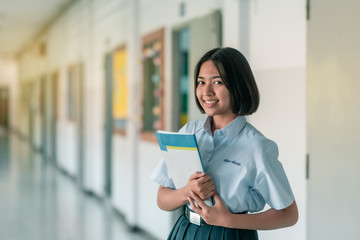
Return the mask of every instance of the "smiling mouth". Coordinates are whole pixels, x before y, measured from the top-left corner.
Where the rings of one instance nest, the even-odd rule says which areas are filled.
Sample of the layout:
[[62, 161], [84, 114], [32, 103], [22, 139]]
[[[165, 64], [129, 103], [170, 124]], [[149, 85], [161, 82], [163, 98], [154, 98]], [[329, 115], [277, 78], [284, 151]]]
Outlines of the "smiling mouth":
[[214, 100], [210, 101], [203, 101], [207, 104], [213, 104], [219, 102], [218, 100]]

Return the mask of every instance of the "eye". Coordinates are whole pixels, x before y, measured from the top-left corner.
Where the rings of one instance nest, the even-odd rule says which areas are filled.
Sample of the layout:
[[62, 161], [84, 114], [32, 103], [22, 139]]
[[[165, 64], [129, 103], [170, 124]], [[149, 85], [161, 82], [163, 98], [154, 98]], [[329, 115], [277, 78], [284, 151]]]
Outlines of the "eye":
[[197, 85], [204, 85], [206, 83], [204, 81], [200, 80], [198, 80]]
[[222, 84], [224, 83], [220, 80], [218, 80], [213, 82], [215, 83], [213, 84], [218, 85]]

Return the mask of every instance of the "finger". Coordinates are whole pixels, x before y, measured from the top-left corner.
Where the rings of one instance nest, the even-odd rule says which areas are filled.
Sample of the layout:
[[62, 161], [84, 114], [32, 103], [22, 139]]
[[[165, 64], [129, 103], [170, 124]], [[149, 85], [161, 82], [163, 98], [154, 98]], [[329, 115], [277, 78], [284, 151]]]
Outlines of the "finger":
[[190, 204], [192, 210], [198, 213], [199, 212], [202, 210], [196, 206], [194, 202], [194, 199], [190, 198], [192, 197], [187, 197], [188, 200]]
[[205, 173], [202, 175], [197, 175], [199, 176], [195, 179], [194, 180], [198, 181], [199, 184], [203, 184], [206, 183], [211, 180], [211, 177], [209, 175], [205, 175]]
[[198, 171], [194, 173], [190, 176], [189, 180], [190, 179], [191, 180], [201, 178], [199, 177], [205, 176], [205, 172], [200, 172]]
[[206, 176], [202, 176], [197, 179], [198, 182], [203, 185], [206, 184], [208, 184], [212, 182], [211, 177], [208, 175], [204, 175]]
[[203, 187], [205, 188], [209, 188], [213, 186], [214, 186], [213, 181], [211, 180], [208, 181], [203, 183]]
[[197, 206], [202, 209], [209, 207], [203, 202], [203, 200], [198, 197], [194, 192], [190, 191], [191, 197], [192, 198], [196, 201]]
[[215, 192], [216, 191], [212, 191], [208, 192], [204, 197], [204, 201], [205, 200], [213, 196]]
[[215, 191], [216, 188], [215, 185], [211, 184], [204, 184], [202, 187], [202, 191], [205, 192]]
[[200, 197], [200, 195], [197, 195], [203, 200], [207, 199], [212, 196], [213, 196], [213, 195], [215, 192], [215, 188], [214, 186], [210, 186], [210, 187], [203, 191], [203, 192]]
[[215, 204], [219, 204], [222, 203], [222, 200], [216, 191], [213, 196], [215, 203]]

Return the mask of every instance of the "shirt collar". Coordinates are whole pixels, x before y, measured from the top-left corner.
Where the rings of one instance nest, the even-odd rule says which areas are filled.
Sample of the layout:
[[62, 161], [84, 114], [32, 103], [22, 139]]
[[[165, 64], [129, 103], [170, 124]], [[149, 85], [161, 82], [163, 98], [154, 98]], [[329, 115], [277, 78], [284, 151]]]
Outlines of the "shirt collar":
[[212, 123], [212, 117], [208, 116], [205, 122], [204, 123], [203, 127], [204, 131], [210, 135], [211, 137], [212, 135], [211, 127]]
[[[236, 118], [226, 126], [220, 130], [225, 136], [228, 140], [230, 142], [239, 134], [246, 124], [246, 120], [245, 116], [239, 116]], [[208, 117], [205, 122], [203, 126], [204, 131], [208, 133], [211, 137], [212, 135], [211, 129], [212, 117]]]

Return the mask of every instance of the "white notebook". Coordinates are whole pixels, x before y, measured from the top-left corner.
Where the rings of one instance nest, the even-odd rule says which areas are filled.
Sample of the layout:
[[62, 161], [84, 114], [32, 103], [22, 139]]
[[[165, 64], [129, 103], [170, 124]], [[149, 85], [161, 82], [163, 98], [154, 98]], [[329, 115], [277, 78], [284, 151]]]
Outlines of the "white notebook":
[[[168, 170], [174, 184], [177, 189], [184, 187], [187, 183], [189, 178], [194, 172], [198, 171], [202, 172], [203, 168], [201, 158], [196, 139], [195, 134], [179, 133], [175, 132], [157, 131], [156, 134], [157, 139]], [[204, 201], [208, 206], [212, 206], [212, 199], [208, 199]]]

